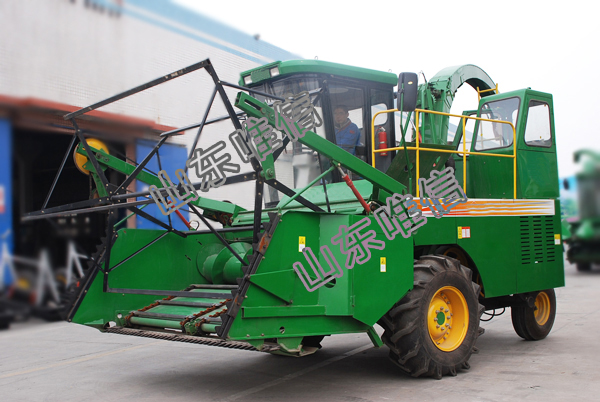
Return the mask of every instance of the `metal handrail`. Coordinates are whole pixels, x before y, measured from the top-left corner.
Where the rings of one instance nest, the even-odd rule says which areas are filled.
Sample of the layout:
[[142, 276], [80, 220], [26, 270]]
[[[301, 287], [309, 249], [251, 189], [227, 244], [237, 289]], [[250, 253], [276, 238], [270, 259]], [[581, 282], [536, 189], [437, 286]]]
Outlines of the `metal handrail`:
[[[453, 114], [421, 109], [415, 109], [416, 142], [416, 146], [407, 146], [406, 150], [416, 150], [416, 179], [418, 183], [420, 172], [420, 168], [419, 164], [420, 158], [420, 151], [431, 152], [438, 152], [456, 154], [462, 154], [463, 158], [463, 190], [466, 195], [466, 159], [467, 155], [479, 155], [510, 158], [513, 158], [513, 199], [517, 199], [517, 158], [516, 131], [514, 125], [510, 122], [499, 120]], [[511, 155], [470, 151], [466, 151], [465, 124], [465, 119], [470, 119], [511, 125], [513, 135], [513, 154]], [[420, 147], [419, 113], [426, 113], [461, 118], [463, 129], [463, 151], [453, 150], [436, 149], [434, 148]], [[399, 112], [398, 108], [378, 112], [373, 116], [371, 124], [372, 148], [372, 166], [375, 167], [375, 154], [379, 153], [404, 149], [404, 147], [395, 147], [379, 149], [375, 149], [375, 119], [379, 114]], [[416, 184], [416, 196], [419, 197], [419, 188]]]

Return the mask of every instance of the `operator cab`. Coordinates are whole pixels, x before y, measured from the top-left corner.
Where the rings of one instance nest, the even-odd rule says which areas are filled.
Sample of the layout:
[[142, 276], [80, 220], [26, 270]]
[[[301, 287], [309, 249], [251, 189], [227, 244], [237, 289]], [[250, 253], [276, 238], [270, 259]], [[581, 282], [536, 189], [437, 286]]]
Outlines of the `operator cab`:
[[[317, 134], [344, 149], [367, 163], [371, 164], [371, 118], [377, 112], [394, 108], [393, 88], [398, 82], [395, 74], [316, 60], [293, 60], [282, 62], [277, 62], [241, 73], [240, 85], [279, 97], [284, 97], [308, 91], [315, 110], [322, 119], [322, 125], [311, 129]], [[307, 185], [322, 172], [329, 168], [329, 161], [311, 149], [298, 142], [289, 142], [276, 161], [276, 168], [278, 179], [291, 188], [301, 188]], [[376, 121], [375, 131], [379, 134], [377, 148], [392, 147], [396, 146], [393, 114], [381, 114]], [[389, 152], [385, 154], [376, 154], [376, 168], [385, 172], [390, 165], [395, 153]], [[325, 177], [326, 183], [341, 182], [341, 176], [337, 169]], [[276, 100], [256, 94], [249, 93], [259, 100], [271, 104]], [[361, 180], [357, 175], [351, 175], [352, 180]]]
[[[472, 198], [491, 198], [496, 199], [513, 198], [515, 188], [514, 163], [513, 158], [481, 155], [486, 154], [512, 156], [516, 150], [516, 198], [542, 199], [558, 197], [558, 170], [556, 160], [556, 148], [554, 132], [553, 101], [550, 94], [528, 89], [487, 96], [480, 100], [478, 112], [470, 111], [463, 112], [466, 116], [475, 114], [483, 119], [498, 120], [510, 122], [515, 128], [516, 145], [514, 141], [511, 125], [482, 120], [476, 122], [472, 133], [467, 129], [467, 150], [480, 154], [466, 155], [467, 174], [467, 197]], [[462, 154], [452, 156], [456, 165], [456, 177], [462, 177], [463, 171]], [[458, 150], [462, 150], [462, 142], [457, 146], [462, 137], [462, 130], [459, 125], [454, 143]]]

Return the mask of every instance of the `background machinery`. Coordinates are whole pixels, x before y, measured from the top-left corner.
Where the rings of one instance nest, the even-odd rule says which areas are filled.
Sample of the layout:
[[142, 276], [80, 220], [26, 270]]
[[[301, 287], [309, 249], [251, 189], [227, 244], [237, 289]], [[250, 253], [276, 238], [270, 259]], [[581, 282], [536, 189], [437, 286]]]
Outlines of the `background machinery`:
[[[447, 68], [417, 88], [416, 74], [401, 74], [397, 101], [394, 90], [399, 78], [394, 74], [314, 60], [277, 62], [241, 73], [239, 84], [221, 82], [208, 59], [65, 116], [73, 124], [75, 153], [94, 179], [97, 198], [29, 213], [23, 220], [50, 219], [67, 214], [97, 212], [107, 216], [107, 234], [84, 278], [72, 287], [66, 319], [108, 332], [298, 356], [314, 353], [325, 335], [366, 332], [375, 346], [388, 345], [392, 361], [410, 375], [439, 378], [467, 367], [480, 330], [480, 316], [484, 311], [511, 307], [514, 328], [519, 336], [530, 341], [545, 338], [551, 329], [557, 307], [553, 288], [564, 285], [552, 95], [528, 89], [501, 94], [486, 72], [472, 65]], [[254, 180], [253, 209], [201, 196], [187, 205], [208, 229], [179, 230], [143, 212], [142, 205], [152, 203], [148, 192], [127, 193], [127, 188], [133, 179], [162, 188], [162, 182], [143, 168], [168, 137], [197, 127], [196, 146], [206, 125], [229, 118], [234, 129], [241, 129], [244, 119], [265, 117], [273, 128], [283, 116], [271, 105], [307, 90], [322, 121], [294, 142], [282, 136], [283, 146], [261, 161], [251, 156], [249, 172], [229, 176], [223, 186]], [[139, 165], [130, 164], [93, 145], [76, 123], [82, 114], [199, 69], [205, 70], [215, 84], [211, 105], [218, 93], [227, 111], [226, 117], [208, 120], [208, 110], [200, 123], [163, 133], [156, 146]], [[427, 222], [409, 237], [397, 236], [390, 240], [372, 216], [394, 194], [413, 194]], [[418, 192], [417, 179], [455, 166], [454, 174], [469, 199], [439, 219], [434, 218], [428, 198]], [[478, 90], [481, 97], [477, 110], [464, 112], [457, 130], [449, 134], [449, 112], [456, 90], [465, 82]], [[338, 146], [332, 112], [342, 104], [361, 133], [352, 151]], [[361, 236], [343, 231], [365, 223], [384, 247], [367, 249], [371, 258], [348, 267], [348, 258]], [[161, 225], [162, 230], [123, 229], [116, 213], [125, 209]], [[308, 289], [294, 269], [296, 263], [314, 267], [309, 282], [322, 273], [327, 283], [316, 289]], [[466, 118], [475, 120], [474, 137], [462, 142]], [[127, 176], [121, 184], [107, 180], [108, 169]], [[335, 275], [323, 270], [334, 258], [343, 268]], [[223, 88], [241, 89], [235, 100], [236, 111]], [[313, 250], [316, 259], [307, 263], [305, 248]], [[385, 330], [381, 338], [374, 329], [377, 323]], [[332, 239], [343, 234], [341, 246]]]
[[[581, 172], [576, 175], [579, 209], [579, 219], [569, 220], [570, 237], [565, 241], [568, 245], [567, 257], [570, 262], [575, 263], [578, 271], [589, 271], [594, 263], [600, 263], [600, 252], [599, 248], [600, 242], [600, 155], [590, 150], [581, 150], [574, 153], [574, 162], [578, 162], [583, 158], [587, 159]], [[569, 182], [565, 180], [565, 186]]]

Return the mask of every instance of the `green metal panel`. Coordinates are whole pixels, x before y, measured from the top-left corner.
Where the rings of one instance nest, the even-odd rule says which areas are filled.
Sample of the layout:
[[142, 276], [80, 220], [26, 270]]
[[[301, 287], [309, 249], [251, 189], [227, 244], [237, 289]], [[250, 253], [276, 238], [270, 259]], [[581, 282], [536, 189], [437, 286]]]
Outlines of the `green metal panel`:
[[245, 85], [244, 80], [245, 76], [251, 75], [252, 79], [252, 84], [251, 86], [271, 78], [270, 69], [278, 66], [279, 76], [303, 73], [321, 73], [331, 75], [377, 82], [394, 86], [397, 85], [397, 75], [393, 73], [374, 70], [318, 60], [290, 60], [288, 61], [271, 63], [263, 66], [240, 73], [239, 85]]
[[[197, 271], [194, 260], [196, 251], [201, 247], [197, 242], [208, 243], [216, 241], [213, 235], [201, 235], [185, 238], [170, 233], [149, 248], [143, 251], [117, 268], [109, 274], [109, 285], [113, 288], [151, 289], [158, 290], [181, 290], [193, 283], [206, 283], [206, 281]], [[157, 296], [107, 293], [103, 292], [103, 274], [99, 273], [95, 278], [73, 320], [78, 323], [90, 325], [101, 326], [110, 321], [117, 321], [116, 314], [120, 312], [126, 315], [132, 310], [136, 310], [148, 305], [161, 297]], [[111, 251], [110, 266], [114, 266], [159, 236], [165, 231], [151, 230], [123, 229], [118, 232], [118, 237]]]
[[[341, 224], [349, 226], [360, 220], [364, 216], [322, 214], [290, 211], [283, 214], [264, 259], [251, 279], [251, 284], [241, 309], [249, 312], [236, 317], [229, 334], [232, 339], [259, 339], [263, 337], [281, 337], [280, 326], [285, 328], [284, 337], [294, 337], [315, 334], [345, 333], [359, 331], [364, 332], [412, 288], [413, 274], [413, 252], [411, 240], [398, 237], [393, 241], [386, 241], [386, 248], [381, 251], [374, 250], [371, 259], [363, 265], [356, 265], [352, 271], [344, 268], [346, 258], [337, 246], [330, 243], [331, 236], [336, 235]], [[286, 275], [282, 281], [275, 279], [278, 272], [289, 272], [294, 262], [299, 261], [308, 266], [299, 248], [300, 235], [305, 238], [305, 245], [313, 250], [320, 263], [326, 266], [326, 262], [318, 251], [322, 245], [329, 245], [334, 256], [339, 262], [344, 274], [333, 283], [322, 287], [312, 292], [308, 292], [297, 275]], [[378, 240], [387, 240], [374, 220], [367, 229], [376, 230]], [[254, 277], [271, 273], [273, 280], [269, 281], [262, 278], [259, 287], [254, 282]], [[293, 290], [290, 296], [281, 298], [279, 293], [282, 286]], [[380, 257], [387, 257], [387, 272], [380, 272]], [[280, 313], [277, 321], [261, 317], [261, 310], [267, 318]], [[324, 321], [322, 314], [329, 318]]]
[[480, 273], [484, 285], [485, 297], [492, 297], [517, 293], [517, 271], [518, 257], [515, 251], [519, 249], [519, 217], [489, 217], [456, 217], [456, 230], [460, 227], [470, 227], [471, 237], [464, 239], [457, 239], [457, 244], [463, 248], [473, 260]]
[[[513, 168], [513, 159], [500, 157], [477, 155], [470, 155], [467, 159], [467, 196], [470, 198], [481, 198], [512, 199], [514, 195]], [[489, 153], [512, 154], [512, 146], [505, 149], [497, 150], [491, 150]], [[462, 184], [462, 175], [457, 175], [458, 182]], [[462, 174], [462, 163], [456, 162], [460, 165]]]
[[[372, 223], [368, 229], [375, 230], [377, 239], [384, 240], [386, 244], [384, 250], [372, 250], [372, 256], [368, 263], [361, 266], [356, 266], [352, 271], [353, 276], [354, 312], [353, 316], [358, 320], [369, 325], [373, 325], [397, 302], [413, 287], [414, 275], [414, 261], [413, 242], [411, 238], [406, 239], [398, 234], [392, 241], [386, 238], [380, 226], [372, 219]], [[381, 257], [386, 258], [386, 265], [385, 272], [380, 268]], [[358, 221], [360, 217], [352, 216], [352, 220]]]
[[564, 268], [562, 242], [556, 240], [555, 235], [561, 235], [560, 210], [560, 203], [555, 200], [555, 216], [531, 216], [519, 218], [520, 235], [518, 248], [519, 254], [517, 284], [517, 291], [520, 293], [564, 286]]
[[558, 179], [558, 171], [556, 154], [551, 151], [546, 152], [534, 150], [517, 150], [518, 194], [520, 198], [534, 199], [555, 198], [559, 198]]
[[457, 231], [456, 218], [449, 216], [438, 219], [429, 216], [426, 224], [418, 229], [413, 235], [414, 242], [415, 246], [435, 245], [454, 244], [457, 242]]

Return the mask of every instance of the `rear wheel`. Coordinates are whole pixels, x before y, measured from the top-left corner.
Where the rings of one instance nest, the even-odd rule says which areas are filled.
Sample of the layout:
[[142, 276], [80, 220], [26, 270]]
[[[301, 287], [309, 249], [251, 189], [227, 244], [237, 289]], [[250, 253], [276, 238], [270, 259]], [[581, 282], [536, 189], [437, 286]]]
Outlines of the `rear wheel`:
[[590, 271], [591, 269], [591, 263], [587, 262], [581, 262], [576, 264], [577, 271], [584, 272]]
[[468, 360], [473, 352], [475, 343], [480, 333], [479, 324], [483, 307], [478, 302], [479, 286], [471, 281], [471, 271], [455, 259], [443, 256], [424, 256], [414, 264], [414, 288], [379, 321], [385, 331], [382, 339], [390, 349], [390, 359], [407, 373], [415, 377], [428, 376], [440, 379], [444, 374], [456, 375], [457, 369], [469, 368]]
[[548, 289], [538, 293], [535, 299], [534, 306], [530, 307], [529, 305], [519, 306], [515, 306], [511, 308], [511, 313], [514, 330], [518, 335], [526, 340], [538, 340], [543, 339], [548, 335], [552, 328], [554, 322], [556, 310], [556, 301], [554, 289]]

